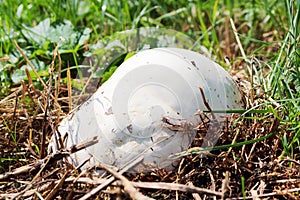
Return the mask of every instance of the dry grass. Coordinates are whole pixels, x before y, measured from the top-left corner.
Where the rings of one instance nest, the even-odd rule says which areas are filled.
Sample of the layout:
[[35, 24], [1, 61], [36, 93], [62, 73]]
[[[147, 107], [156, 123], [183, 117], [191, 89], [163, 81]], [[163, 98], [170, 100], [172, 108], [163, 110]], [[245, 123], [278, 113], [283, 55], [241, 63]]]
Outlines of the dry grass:
[[[63, 149], [55, 155], [46, 155], [46, 147], [49, 140], [60, 120], [65, 116], [69, 109], [67, 84], [59, 86], [59, 93], [54, 89], [50, 90], [49, 85], [54, 85], [49, 81], [45, 90], [39, 92], [29, 80], [28, 84], [23, 83], [18, 87], [12, 89], [11, 94], [0, 102], [0, 108], [2, 115], [0, 119], [0, 132], [5, 134], [0, 137], [1, 160], [0, 181], [1, 198], [25, 198], [36, 199], [40, 198], [49, 199], [142, 199], [238, 199], [249, 198], [278, 199], [282, 198], [289, 199], [299, 199], [300, 187], [300, 163], [292, 158], [285, 158], [278, 160], [282, 151], [282, 146], [280, 138], [284, 132], [288, 133], [284, 126], [280, 126], [275, 116], [269, 113], [267, 117], [261, 117], [259, 113], [249, 114], [235, 123], [238, 115], [233, 115], [228, 124], [222, 131], [223, 133], [216, 146], [228, 144], [235, 144], [240, 142], [254, 140], [270, 134], [266, 139], [245, 145], [215, 150], [204, 154], [192, 153], [181, 158], [180, 164], [175, 170], [168, 172], [161, 170], [154, 171], [150, 173], [133, 175], [126, 174], [126, 170], [115, 172], [105, 166], [101, 166], [107, 171], [105, 176], [96, 175], [92, 170], [82, 172], [79, 168], [70, 164], [66, 158], [71, 154], [81, 148]], [[248, 105], [257, 106], [260, 99], [253, 95], [256, 88], [249, 88], [249, 83], [244, 90]], [[200, 128], [198, 134], [188, 152], [197, 152], [200, 148], [206, 131]], [[239, 83], [247, 82], [247, 78], [243, 74]]]

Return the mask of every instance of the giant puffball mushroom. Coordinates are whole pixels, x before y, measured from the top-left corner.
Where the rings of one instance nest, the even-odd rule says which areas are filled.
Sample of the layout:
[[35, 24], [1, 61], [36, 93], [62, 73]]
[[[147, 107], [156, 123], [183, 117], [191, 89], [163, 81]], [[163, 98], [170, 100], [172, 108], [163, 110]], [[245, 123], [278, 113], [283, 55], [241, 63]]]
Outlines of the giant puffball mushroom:
[[[176, 165], [175, 155], [186, 150], [192, 142], [196, 133], [195, 126], [200, 120], [196, 113], [208, 109], [203, 100], [205, 98], [211, 110], [217, 110], [221, 111], [243, 109], [242, 96], [235, 83], [227, 72], [221, 67], [207, 58], [193, 51], [175, 48], [157, 48], [139, 52], [121, 64], [112, 76], [93, 94], [91, 98], [71, 112], [59, 125], [58, 130], [63, 137], [67, 134], [65, 144], [66, 148], [97, 136], [98, 143], [76, 153], [72, 157], [75, 166], [91, 157], [84, 167], [92, 166], [98, 163], [104, 163], [121, 169], [139, 156], [143, 156], [143, 161], [134, 167], [131, 171], [138, 172], [144, 172], [159, 168], [171, 169]], [[54, 133], [49, 146], [50, 150], [54, 151], [58, 150]], [[221, 122], [228, 113], [215, 113], [214, 119]], [[204, 95], [200, 92], [198, 88], [202, 88]], [[208, 134], [216, 134], [212, 132]]]

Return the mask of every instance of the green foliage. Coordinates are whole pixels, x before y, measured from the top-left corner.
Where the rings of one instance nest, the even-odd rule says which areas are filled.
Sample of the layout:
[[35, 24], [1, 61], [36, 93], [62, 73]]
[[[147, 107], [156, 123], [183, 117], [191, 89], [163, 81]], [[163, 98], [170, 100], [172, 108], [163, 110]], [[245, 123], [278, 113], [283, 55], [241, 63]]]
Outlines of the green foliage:
[[[52, 57], [55, 45], [59, 45], [59, 51], [61, 55], [61, 59], [63, 67], [78, 65], [78, 62], [83, 59], [83, 55], [82, 48], [84, 44], [90, 37], [90, 28], [75, 28], [70, 21], [66, 20], [59, 22], [51, 23], [50, 19], [46, 18], [33, 27], [30, 27], [24, 24], [19, 25], [23, 27], [19, 33], [22, 37], [15, 38], [21, 46], [23, 51], [28, 57], [36, 68], [35, 69], [42, 78], [46, 81], [49, 76], [49, 72], [48, 67], [52, 60]], [[28, 65], [24, 64], [24, 60], [20, 57], [20, 53], [15, 49], [11, 50], [3, 48], [1, 52], [7, 54], [11, 59], [4, 64], [0, 63], [0, 78], [2, 87], [0, 95], [5, 93], [6, 89], [13, 83], [18, 83], [22, 80], [28, 80], [24, 69], [26, 68], [30, 71], [30, 75], [33, 80], [37, 80], [37, 78]], [[7, 42], [7, 37], [2, 38], [4, 47]], [[37, 83], [38, 86], [41, 83]]]
[[29, 27], [25, 25], [24, 26], [21, 32], [26, 40], [31, 42], [31, 44], [39, 49], [43, 49], [48, 50], [48, 46], [52, 43], [56, 44], [60, 43], [60, 50], [64, 50], [77, 49], [82, 45], [83, 45], [85, 41], [89, 39], [90, 30], [88, 28], [80, 29], [75, 29], [71, 22], [66, 20], [60, 23], [50, 23], [50, 19], [46, 17], [46, 19], [40, 22], [37, 26], [33, 27]]
[[300, 148], [299, 144], [300, 138], [300, 95], [299, 91], [300, 87], [300, 67], [299, 63], [300, 59], [300, 46], [299, 42], [300, 34], [300, 1], [287, 1], [285, 3], [284, 16], [286, 16], [289, 23], [287, 25], [287, 31], [284, 39], [281, 43], [281, 47], [278, 54], [276, 55], [276, 59], [267, 81], [268, 81], [268, 87], [270, 90], [270, 94], [269, 98], [280, 99], [284, 98], [287, 100], [282, 105], [282, 113], [286, 113], [282, 117], [281, 123], [287, 125], [290, 127], [287, 131], [293, 134], [289, 134], [285, 133], [282, 142], [284, 149], [282, 156], [285, 155], [293, 157], [294, 153], [293, 152], [295, 148]]
[[109, 70], [102, 75], [101, 83], [103, 83], [107, 81], [115, 71], [118, 67], [119, 66], [111, 66]]

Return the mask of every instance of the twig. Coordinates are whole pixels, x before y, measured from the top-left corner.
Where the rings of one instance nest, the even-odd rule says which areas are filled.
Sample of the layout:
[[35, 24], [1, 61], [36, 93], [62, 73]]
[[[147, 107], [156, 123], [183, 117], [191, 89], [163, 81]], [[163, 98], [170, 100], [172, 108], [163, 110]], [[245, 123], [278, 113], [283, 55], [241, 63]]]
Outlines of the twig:
[[86, 140], [86, 141], [75, 145], [69, 148], [71, 149], [69, 151], [71, 154], [86, 148], [95, 144], [98, 143], [98, 137], [96, 136], [88, 140]]
[[[231, 143], [232, 144], [236, 144], [236, 142], [240, 133], [240, 129], [239, 128], [236, 132], [234, 137]], [[227, 152], [228, 156], [229, 155], [233, 148], [234, 147], [229, 147], [228, 151]]]
[[66, 178], [69, 173], [69, 171], [67, 171], [53, 189], [47, 196], [45, 199], [45, 200], [49, 200], [53, 199], [53, 198], [56, 194], [58, 191], [62, 186], [65, 181]]
[[13, 176], [16, 176], [30, 171], [35, 169], [41, 165], [43, 161], [39, 160], [41, 161], [38, 161], [34, 163], [24, 166], [17, 168], [10, 172], [7, 172], [3, 174], [0, 174], [0, 181], [3, 181]]
[[[192, 193], [193, 198], [196, 200], [202, 200], [199, 194], [197, 193]], [[188, 186], [190, 186], [194, 187], [193, 183], [192, 182], [188, 182]]]
[[26, 145], [32, 155], [37, 158], [38, 156], [36, 152], [32, 149], [33, 140], [32, 139], [32, 130], [34, 129], [30, 128], [29, 131], [29, 138], [27, 140], [27, 144]]
[[[53, 73], [55, 69], [54, 68], [55, 64], [55, 60], [57, 56], [58, 53], [59, 43], [55, 46], [54, 52], [53, 50], [53, 54], [52, 61], [50, 67], [50, 71], [51, 75]], [[55, 81], [54, 86], [55, 84], [54, 89], [55, 98], [59, 97], [58, 96], [57, 89], [56, 91], [57, 87], [56, 88], [57, 84], [57, 81]]]
[[[15, 193], [1, 194], [0, 195], [0, 200], [1, 198], [6, 199], [15, 199], [19, 197], [21, 194], [22, 196], [21, 200], [22, 199], [26, 199], [24, 198], [34, 195], [37, 191], [37, 189], [33, 189], [28, 191], [23, 192], [25, 191]], [[42, 186], [38, 188], [38, 190], [39, 192], [47, 190], [53, 183], [53, 181], [49, 181], [47, 182], [42, 184]]]
[[[18, 196], [21, 196], [22, 195], [32, 188], [33, 184], [40, 176], [40, 175], [48, 165], [49, 163], [53, 163], [49, 161], [53, 161], [52, 159], [56, 156], [58, 155], [55, 154], [53, 155], [48, 156], [44, 159], [39, 161], [43, 161], [40, 163], [42, 164], [38, 166], [34, 169], [40, 168], [39, 172], [37, 173], [30, 183], [30, 184], [27, 185], [25, 189], [21, 192], [20, 192]], [[64, 157], [65, 156], [69, 156], [69, 153], [68, 153], [63, 156]], [[56, 160], [60, 160], [62, 157], [58, 156], [58, 158], [61, 158], [59, 159]]]
[[[200, 194], [204, 193], [217, 196], [222, 196], [222, 192], [213, 191], [205, 188], [201, 188], [190, 185], [186, 185], [177, 183], [155, 182], [132, 182], [131, 180], [130, 184], [131, 184], [135, 187], [149, 189], [166, 190], [170, 190], [186, 192], [191, 193], [200, 193]], [[94, 185], [101, 184], [100, 186], [106, 183], [109, 179], [104, 180], [101, 178], [93, 178], [93, 179], [86, 177], [83, 177], [79, 178], [68, 178], [67, 177], [66, 182], [72, 182], [76, 179], [76, 183], [94, 184]], [[111, 185], [115, 185], [119, 186], [123, 185], [121, 181], [116, 181]], [[123, 172], [125, 170], [123, 170], [119, 172], [119, 174]], [[87, 198], [93, 197], [89, 195]], [[101, 189], [105, 187], [105, 186], [101, 188]], [[84, 197], [80, 198], [83, 199], [83, 198]], [[110, 177], [113, 178], [115, 177]]]
[[[211, 171], [208, 167], [207, 170], [208, 170], [211, 181], [211, 188], [214, 192], [216, 188], [215, 180]], [[216, 197], [212, 198], [216, 200]]]
[[213, 191], [208, 189], [191, 186], [180, 184], [173, 183], [157, 182], [132, 182], [133, 186], [135, 187], [151, 189], [159, 189], [172, 190], [176, 190], [184, 192], [195, 193], [204, 193], [217, 196], [222, 196], [222, 192]]
[[[239, 48], [243, 58], [247, 63], [251, 65], [252, 68], [253, 66], [251, 62], [246, 56], [245, 52], [243, 48], [240, 40], [238, 34], [237, 30], [233, 21], [231, 17], [230, 20], [231, 26], [233, 30], [233, 34], [234, 33]], [[248, 66], [250, 65], [246, 65], [248, 70], [250, 74], [251, 80], [253, 80], [253, 70]], [[253, 81], [251, 81], [252, 83], [250, 84], [253, 84]]]
[[[52, 83], [54, 76], [54, 69], [55, 61], [58, 51], [58, 49], [59, 45], [56, 45], [56, 46], [53, 53], [53, 57], [49, 70], [49, 78], [46, 96], [46, 106], [44, 114], [42, 134], [41, 143], [41, 151], [40, 157], [42, 158], [44, 157], [45, 149], [45, 142], [47, 131], [46, 133], [48, 125], [47, 127], [46, 125], [47, 115], [48, 115], [51, 126], [53, 132], [55, 132], [52, 119], [51, 118], [50, 108], [51, 100], [50, 102], [50, 97], [52, 90]], [[57, 100], [54, 96], [54, 100], [56, 100], [57, 102]], [[48, 113], [49, 111], [49, 115]]]
[[[29, 190], [30, 190], [34, 182], [39, 178], [41, 173], [45, 170], [49, 163], [53, 163], [53, 162], [61, 159], [65, 157], [70, 156], [70, 154], [80, 150], [85, 147], [95, 144], [95, 143], [99, 141], [95, 139], [95, 137], [91, 139], [93, 140], [89, 140], [86, 142], [82, 143], [78, 145], [80, 147], [74, 148], [74, 147], [69, 150], [66, 151], [68, 152], [56, 152], [58, 153], [48, 155], [45, 159], [41, 160], [42, 162], [43, 163], [39, 166], [40, 168], [39, 172], [37, 173], [33, 179], [32, 178], [31, 184], [26, 185], [28, 186], [18, 195], [22, 195]], [[35, 169], [37, 169], [36, 167]]]
[[70, 155], [71, 154], [81, 150], [84, 148], [88, 147], [97, 143], [98, 141], [96, 137], [93, 138], [88, 140], [74, 146], [69, 149], [60, 151], [49, 155], [43, 159], [38, 160], [34, 163], [24, 166], [17, 168], [10, 172], [7, 172], [3, 174], [0, 174], [0, 181], [4, 181], [13, 176], [16, 176], [21, 174], [26, 173], [30, 171], [35, 170], [39, 168], [45, 163], [49, 160], [49, 163], [53, 163], [53, 162], [61, 159]]
[[240, 50], [244, 60], [247, 61], [249, 60], [247, 58], [245, 52], [243, 48], [240, 40], [238, 34], [237, 30], [233, 21], [231, 17], [230, 19], [231, 26], [233, 30], [233, 32], [234, 34]]
[[[33, 82], [29, 71], [28, 68], [25, 68], [25, 71], [28, 81], [29, 88], [33, 90], [34, 92], [34, 93], [38, 94], [38, 92], [35, 88]], [[29, 94], [30, 94], [29, 90], [27, 89]], [[25, 86], [25, 83], [24, 84]]]
[[[222, 185], [221, 188], [222, 194], [223, 194], [221, 198], [222, 200], [225, 199], [225, 195], [228, 190], [229, 188], [230, 190], [229, 183], [230, 181], [229, 176], [229, 172], [227, 171], [224, 173], [225, 177], [222, 181]], [[230, 193], [231, 195], [231, 190]]]
[[[85, 200], [90, 198], [96, 194], [102, 189], [107, 186], [116, 179], [114, 178], [116, 177], [111, 177], [105, 181], [100, 185], [92, 190], [81, 198], [78, 200]], [[139, 163], [144, 159], [143, 156], [141, 156], [139, 157], [129, 164], [122, 169], [119, 173], [121, 174], [127, 171], [131, 168], [135, 166], [135, 165]]]
[[5, 102], [11, 98], [12, 98], [18, 95], [18, 93], [22, 91], [23, 89], [21, 85], [19, 88], [9, 95], [4, 98], [0, 101], [0, 105]]
[[153, 198], [150, 198], [144, 195], [137, 190], [130, 181], [121, 174], [115, 171], [109, 167], [104, 165], [101, 165], [101, 167], [110, 173], [116, 178], [120, 179], [121, 182], [124, 187], [124, 189], [129, 195], [133, 200], [153, 200]]
[[199, 87], [199, 88], [202, 98], [204, 104], [208, 110], [210, 113], [211, 111], [211, 114], [214, 120], [216, 118], [213, 112], [212, 111], [212, 110], [207, 100], [206, 100], [204, 92], [202, 87]]
[[50, 97], [52, 86], [52, 77], [53, 79], [52, 70], [50, 73], [49, 83], [47, 88], [46, 89], [46, 102], [44, 111], [44, 115], [42, 123], [42, 133], [41, 137], [40, 154], [40, 158], [44, 158], [45, 151], [45, 147], [47, 130], [48, 127], [46, 121], [47, 123], [47, 118], [48, 112], [50, 109]]
[[[220, 196], [222, 196], [222, 192], [218, 192], [203, 188], [196, 187], [192, 185], [186, 185], [174, 183], [158, 182], [130, 182], [131, 185], [135, 187], [147, 189], [168, 190], [178, 191], [190, 193], [195, 194], [195, 193], [199, 194], [203, 194], [203, 193], [211, 195]], [[108, 185], [110, 183], [106, 183], [110, 180], [113, 181], [115, 177], [112, 177], [109, 179], [104, 180], [100, 178], [93, 178], [93, 179], [86, 177], [77, 178], [73, 177], [68, 177], [70, 178], [66, 178], [64, 182], [70, 182], [74, 183], [75, 178], [77, 183], [92, 184], [96, 185], [98, 184], [102, 184], [97, 187], [101, 186], [102, 187], [99, 191], [106, 186], [104, 186], [104, 184]], [[9, 197], [18, 195], [20, 193], [15, 193], [11, 194], [0, 194], [0, 197]], [[111, 185], [117, 186], [121, 186], [124, 184], [120, 181], [116, 181]], [[91, 192], [90, 192], [83, 197], [80, 199], [84, 199], [91, 198]], [[29, 196], [33, 194], [33, 191], [27, 191], [25, 196]], [[46, 190], [44, 189], [49, 187], [45, 184], [42, 188], [41, 186], [41, 191]], [[53, 183], [57, 184], [62, 180], [58, 180]], [[274, 195], [277, 193], [271, 193]], [[119, 175], [121, 172], [120, 170]], [[300, 189], [297, 190], [300, 191]]]

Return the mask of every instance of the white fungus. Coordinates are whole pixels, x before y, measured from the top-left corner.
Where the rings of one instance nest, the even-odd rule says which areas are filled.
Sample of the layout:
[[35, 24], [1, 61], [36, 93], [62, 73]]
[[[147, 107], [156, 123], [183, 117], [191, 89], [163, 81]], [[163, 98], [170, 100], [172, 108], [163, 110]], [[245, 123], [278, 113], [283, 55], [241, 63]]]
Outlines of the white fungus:
[[[133, 171], [148, 171], [158, 168], [172, 169], [176, 162], [174, 155], [186, 150], [194, 139], [196, 133], [195, 126], [200, 120], [196, 113], [208, 109], [204, 103], [199, 88], [203, 89], [204, 95], [211, 109], [220, 111], [242, 109], [241, 95], [235, 83], [227, 72], [216, 63], [195, 52], [187, 50], [174, 48], [158, 48], [149, 50], [143, 50], [125, 61], [115, 72], [108, 81], [103, 84], [92, 97], [69, 114], [60, 124], [58, 128], [61, 135], [69, 134], [65, 143], [67, 147], [97, 136], [99, 141], [98, 143], [78, 152], [72, 156], [72, 161], [77, 165], [91, 157], [84, 167], [92, 166], [99, 162], [121, 168], [125, 166], [139, 156], [143, 156], [143, 161], [135, 167]], [[53, 136], [49, 146], [52, 151], [58, 150]], [[224, 116], [229, 115], [224, 113], [215, 114], [216, 120], [222, 121]], [[218, 137], [213, 128], [208, 134], [213, 134], [206, 138]]]

